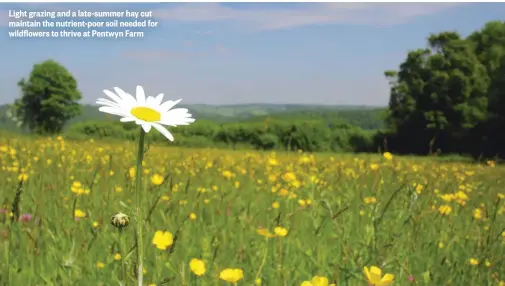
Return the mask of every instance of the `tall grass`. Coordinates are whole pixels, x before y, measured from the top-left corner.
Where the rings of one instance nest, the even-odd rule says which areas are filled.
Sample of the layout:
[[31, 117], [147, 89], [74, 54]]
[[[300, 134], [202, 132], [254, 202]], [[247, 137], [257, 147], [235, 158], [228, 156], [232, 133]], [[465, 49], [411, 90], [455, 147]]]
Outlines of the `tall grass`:
[[[166, 148], [151, 146], [144, 158], [142, 208], [144, 250], [144, 282], [148, 285], [224, 285], [218, 274], [225, 268], [243, 268], [244, 276], [238, 285], [253, 285], [261, 280], [263, 285], [298, 285], [316, 275], [326, 277], [340, 285], [368, 285], [362, 273], [364, 266], [377, 266], [395, 275], [395, 285], [493, 285], [504, 279], [505, 206], [502, 200], [504, 167], [395, 157], [390, 161], [381, 156], [325, 155], [294, 153], [265, 153], [202, 149]], [[85, 141], [66, 141], [62, 138], [1, 138], [0, 143], [0, 196], [3, 210], [0, 216], [0, 256], [5, 260], [0, 271], [2, 285], [117, 285], [126, 279], [126, 285], [134, 285], [136, 277], [135, 233], [133, 224], [123, 230], [121, 239], [109, 220], [110, 216], [120, 212], [135, 217], [135, 178], [131, 171], [135, 164], [136, 145]], [[174, 240], [165, 251], [151, 243], [156, 231], [169, 231]], [[203, 259], [207, 273], [198, 277], [191, 272], [188, 263], [193, 258]], [[269, 235], [279, 226], [288, 230], [287, 236]]]

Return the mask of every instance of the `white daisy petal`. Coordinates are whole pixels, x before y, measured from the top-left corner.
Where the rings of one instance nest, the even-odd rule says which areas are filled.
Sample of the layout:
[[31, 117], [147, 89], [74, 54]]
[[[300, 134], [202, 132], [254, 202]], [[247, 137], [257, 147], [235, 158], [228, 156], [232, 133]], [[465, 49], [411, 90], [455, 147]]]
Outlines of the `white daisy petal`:
[[179, 125], [189, 125], [191, 123], [195, 122], [195, 119], [193, 118], [182, 118], [184, 119], [180, 119], [180, 121], [175, 124]]
[[159, 111], [163, 113], [168, 111], [182, 100], [183, 99], [179, 99], [175, 101], [170, 101], [170, 100], [165, 102], [159, 106]]
[[177, 108], [179, 109], [172, 109], [168, 111], [163, 113], [163, 119], [166, 118], [170, 119], [171, 118], [187, 117], [187, 114], [189, 114], [187, 109], [181, 108]]
[[118, 103], [114, 101], [104, 98], [99, 98], [95, 101], [98, 102], [103, 102], [115, 104], [117, 105]]
[[95, 104], [102, 105], [113, 107], [120, 108], [120, 105], [119, 104], [114, 102], [110, 100], [104, 99], [99, 99], [95, 102], [97, 103]]
[[156, 106], [159, 106], [161, 103], [163, 99], [164, 95], [162, 92], [161, 94], [157, 95], [154, 100], [153, 104]]
[[174, 138], [172, 134], [163, 126], [157, 123], [151, 123], [154, 128], [158, 130], [158, 131], [168, 139], [171, 141], [174, 141]]
[[108, 90], [104, 89], [103, 92], [117, 103], [120, 104], [124, 101], [119, 97], [119, 96]]
[[105, 103], [98, 103], [96, 104], [100, 107], [110, 107], [118, 110], [122, 110], [119, 106]]
[[159, 123], [165, 125], [171, 126], [175, 127], [181, 125], [188, 125], [196, 120], [194, 118], [184, 117], [171, 117], [157, 123]]
[[190, 114], [178, 114], [174, 113], [170, 114], [166, 113], [158, 123], [160, 123], [164, 125], [174, 126], [183, 125], [187, 125], [195, 121], [195, 119], [190, 117]]
[[100, 103], [97, 102], [98, 105], [100, 105], [100, 107], [108, 107], [120, 110], [123, 110], [116, 104]]
[[129, 117], [124, 117], [119, 120], [122, 122], [132, 122], [137, 120], [135, 117], [131, 116]]
[[147, 123], [144, 123], [141, 125], [145, 132], [148, 133], [151, 129], [151, 124]]
[[182, 115], [185, 114], [189, 114], [188, 111], [190, 111], [186, 108], [175, 108], [177, 109], [172, 109], [166, 112], [166, 114], [170, 114], [168, 113], [174, 114], [178, 114]]
[[113, 114], [111, 115], [116, 115], [124, 117], [131, 116], [123, 111], [123, 110], [116, 108], [105, 106], [99, 108], [99, 111], [106, 113]]
[[117, 94], [123, 98], [123, 100], [131, 105], [134, 105], [136, 102], [135, 98], [130, 94], [125, 92], [121, 89], [117, 87], [114, 87], [115, 90]]
[[140, 105], [145, 105], [146, 103], [145, 95], [144, 90], [142, 86], [138, 85], [136, 89], [136, 94], [137, 104]]

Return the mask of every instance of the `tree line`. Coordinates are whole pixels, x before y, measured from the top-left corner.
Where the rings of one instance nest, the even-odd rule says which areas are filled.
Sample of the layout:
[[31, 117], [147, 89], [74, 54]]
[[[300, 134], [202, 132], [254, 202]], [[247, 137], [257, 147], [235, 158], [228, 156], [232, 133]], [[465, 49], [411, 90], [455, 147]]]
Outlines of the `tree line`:
[[[292, 119], [291, 121], [264, 120], [264, 122], [248, 121], [233, 123], [217, 123], [205, 120], [198, 120], [188, 126], [181, 126], [170, 130], [176, 139], [171, 145], [194, 147], [223, 147], [237, 149], [247, 148], [263, 150], [287, 150], [292, 151], [301, 150], [313, 152], [373, 152], [375, 131], [366, 130], [344, 123], [332, 124], [319, 120], [308, 121]], [[65, 132], [67, 136], [74, 139], [95, 138], [113, 138], [136, 141], [139, 133], [136, 124], [126, 124], [115, 121], [106, 122], [102, 121], [75, 123]], [[165, 138], [158, 133], [149, 134], [150, 142], [166, 142]]]
[[[200, 120], [189, 126], [179, 127], [172, 130], [179, 138], [175, 144], [200, 147], [213, 146], [223, 146], [235, 148], [248, 147], [260, 149], [285, 149], [289, 150], [374, 152], [387, 150], [394, 153], [427, 154], [439, 152], [505, 157], [505, 134], [501, 128], [505, 123], [505, 22], [496, 21], [487, 23], [482, 29], [464, 37], [455, 32], [445, 32], [429, 35], [427, 48], [410, 51], [397, 70], [384, 72], [390, 83], [390, 99], [385, 115], [370, 123], [364, 129], [354, 126], [362, 120], [358, 113], [345, 123], [327, 112], [316, 111], [280, 116], [274, 119], [267, 117], [232, 123], [222, 123]], [[67, 121], [79, 114], [81, 95], [77, 88], [77, 83], [69, 71], [55, 61], [51, 60], [35, 65], [28, 79], [18, 82], [23, 95], [12, 105], [9, 117], [19, 125], [37, 133], [59, 133]], [[113, 137], [127, 139], [135, 139], [134, 126], [117, 122], [93, 121], [74, 124], [65, 132], [75, 137]], [[361, 112], [378, 112], [364, 110]]]

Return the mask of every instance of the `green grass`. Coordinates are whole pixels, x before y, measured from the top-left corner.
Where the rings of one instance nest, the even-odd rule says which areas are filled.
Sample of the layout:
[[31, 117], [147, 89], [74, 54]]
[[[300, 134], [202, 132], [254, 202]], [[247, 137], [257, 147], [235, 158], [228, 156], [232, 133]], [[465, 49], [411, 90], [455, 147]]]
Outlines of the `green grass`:
[[[504, 251], [505, 205], [497, 196], [503, 189], [503, 167], [415, 158], [393, 158], [392, 162], [378, 156], [281, 153], [276, 154], [277, 166], [271, 166], [273, 154], [247, 151], [153, 147], [146, 154], [142, 202], [144, 225], [145, 284], [168, 285], [225, 285], [218, 275], [225, 268], [243, 268], [244, 276], [237, 285], [253, 285], [258, 277], [266, 285], [298, 285], [316, 275], [325, 276], [339, 285], [367, 285], [362, 273], [364, 266], [380, 266], [385, 273], [395, 274], [395, 285], [497, 285], [499, 280], [505, 280], [503, 255]], [[53, 138], [3, 137], [0, 141], [0, 195], [7, 212], [0, 215], [0, 255], [6, 262], [1, 264], [0, 282], [5, 285], [118, 285], [119, 281], [126, 280], [126, 285], [134, 285], [135, 242], [134, 183], [128, 172], [135, 163], [135, 144], [95, 141], [59, 141]], [[166, 250], [160, 250], [151, 243], [157, 230], [171, 232], [174, 243]], [[123, 231], [121, 240], [118, 230], [109, 224], [110, 216], [119, 212], [130, 215], [130, 225]], [[193, 258], [201, 258], [206, 264], [206, 273], [199, 278], [192, 274], [187, 263]], [[263, 226], [271, 231], [278, 226], [286, 228], [289, 235], [267, 239], [256, 232]], [[29, 222], [11, 221], [9, 213], [13, 205], [19, 207], [21, 214], [28, 213], [33, 216]], [[70, 188], [78, 180], [89, 193], [77, 196]], [[166, 178], [161, 186], [152, 185], [151, 176], [156, 173]], [[446, 217], [437, 211], [441, 205], [449, 205], [453, 211]], [[293, 173], [297, 180], [287, 183], [282, 177], [287, 173]], [[27, 181], [20, 186], [18, 179], [20, 172], [28, 175]], [[73, 218], [76, 208], [86, 213], [85, 218]], [[458, 194], [460, 199], [447, 197], [443, 202], [440, 194]], [[471, 266], [469, 258], [479, 259], [480, 265]], [[483, 216], [475, 219], [473, 212], [478, 208]], [[375, 197], [376, 203], [364, 204], [371, 197]], [[116, 253], [122, 253], [122, 260], [113, 259]], [[190, 213], [197, 214], [195, 221], [188, 218]], [[379, 164], [374, 172], [370, 164]], [[127, 271], [121, 272], [122, 261]], [[16, 193], [21, 200], [15, 204]], [[276, 201], [280, 208], [271, 207]], [[415, 282], [408, 281], [411, 274]], [[114, 191], [121, 186], [122, 192]]]

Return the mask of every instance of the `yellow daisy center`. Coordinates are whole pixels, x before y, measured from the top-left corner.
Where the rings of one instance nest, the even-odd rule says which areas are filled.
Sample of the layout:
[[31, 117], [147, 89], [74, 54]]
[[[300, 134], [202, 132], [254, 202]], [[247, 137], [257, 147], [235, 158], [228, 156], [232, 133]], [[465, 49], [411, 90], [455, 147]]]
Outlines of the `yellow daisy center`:
[[161, 118], [161, 114], [157, 111], [148, 107], [136, 107], [131, 109], [131, 114], [137, 118], [147, 122], [155, 122], [160, 120]]

